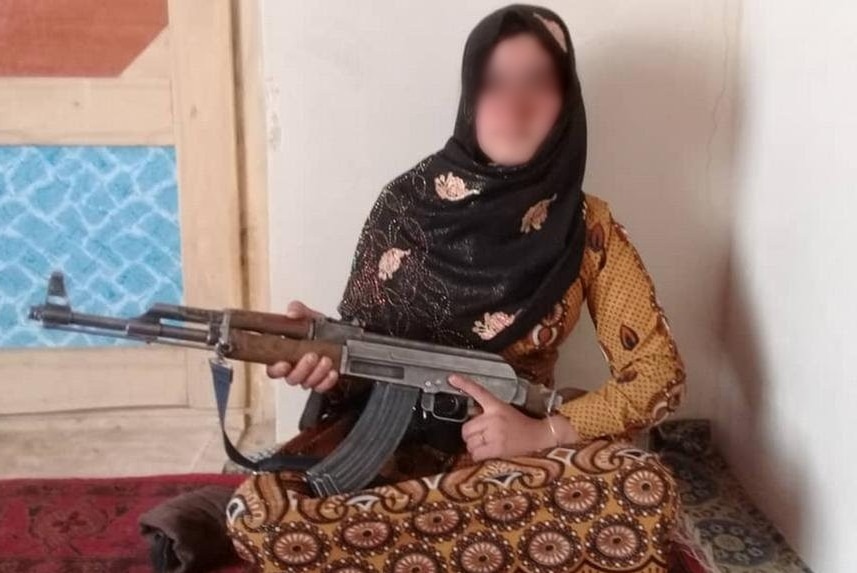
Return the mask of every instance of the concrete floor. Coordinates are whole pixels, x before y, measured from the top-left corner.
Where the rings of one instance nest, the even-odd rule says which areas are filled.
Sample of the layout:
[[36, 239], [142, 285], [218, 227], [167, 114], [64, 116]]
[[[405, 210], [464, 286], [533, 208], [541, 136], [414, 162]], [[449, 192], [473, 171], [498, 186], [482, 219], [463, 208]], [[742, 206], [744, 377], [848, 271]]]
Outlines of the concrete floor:
[[[216, 413], [211, 411], [160, 408], [156, 409], [128, 409], [30, 415], [0, 416], [0, 479], [23, 477], [97, 477], [195, 473], [221, 473], [226, 459]], [[229, 422], [227, 430], [233, 440], [241, 437], [239, 444], [242, 451], [251, 452], [270, 446], [274, 435], [273, 423], [251, 427], [242, 437], [241, 423]]]

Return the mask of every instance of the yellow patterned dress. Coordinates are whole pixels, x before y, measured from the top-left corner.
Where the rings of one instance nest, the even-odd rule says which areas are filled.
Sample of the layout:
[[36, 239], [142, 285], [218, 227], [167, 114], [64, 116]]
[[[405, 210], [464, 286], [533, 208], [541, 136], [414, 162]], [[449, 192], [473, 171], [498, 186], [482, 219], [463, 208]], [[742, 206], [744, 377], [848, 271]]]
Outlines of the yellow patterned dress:
[[[548, 317], [502, 353], [520, 374], [553, 387], [558, 347], [579, 320], [581, 305], [586, 302], [612, 376], [600, 388], [564, 404], [561, 408], [584, 441], [516, 457], [474, 462], [466, 452], [448, 455], [422, 443], [403, 443], [382, 472], [390, 484], [322, 498], [313, 498], [301, 472], [254, 473], [238, 488], [227, 509], [228, 529], [239, 554], [259, 571], [430, 573], [572, 572], [612, 571], [656, 573], [666, 571], [666, 555], [678, 505], [676, 488], [668, 472], [655, 456], [627, 444], [628, 437], [663, 420], [680, 403], [685, 381], [684, 368], [650, 278], [624, 228], [613, 219], [607, 203], [593, 195], [585, 195], [587, 242], [580, 275]], [[296, 453], [323, 455], [331, 451], [355, 421], [348, 413], [299, 434], [281, 448]], [[338, 400], [346, 401], [351, 388], [345, 381], [337, 391]]]

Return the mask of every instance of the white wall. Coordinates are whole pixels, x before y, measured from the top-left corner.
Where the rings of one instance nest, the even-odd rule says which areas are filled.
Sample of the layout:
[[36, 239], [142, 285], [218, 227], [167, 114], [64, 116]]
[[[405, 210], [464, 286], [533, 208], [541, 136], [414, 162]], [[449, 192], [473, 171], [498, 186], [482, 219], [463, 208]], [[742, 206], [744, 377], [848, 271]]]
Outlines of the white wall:
[[[264, 52], [269, 95], [269, 170], [273, 307], [282, 308], [295, 297], [330, 314], [342, 293], [360, 226], [382, 185], [442, 145], [451, 133], [458, 96], [461, 54], [467, 34], [479, 19], [505, 2], [487, 1], [395, 2], [391, 0], [296, 2], [264, 1]], [[704, 415], [714, 396], [728, 249], [728, 210], [731, 200], [730, 52], [737, 23], [735, 0], [650, 0], [644, 3], [604, 0], [597, 2], [546, 2], [566, 20], [575, 43], [590, 129], [590, 150], [585, 189], [610, 201], [616, 215], [630, 231], [652, 273], [688, 366], [690, 391], [684, 415]], [[558, 378], [590, 389], [602, 384], [607, 372], [586, 317], [563, 350]], [[278, 398], [278, 438], [293, 435], [305, 395], [301, 391], [283, 387]]]
[[857, 370], [853, 365], [857, 335], [857, 232], [853, 219], [857, 206], [857, 111], [857, 36], [852, 27], [857, 18], [857, 5], [841, 0], [819, 4], [796, 2], [745, 2], [741, 26], [740, 89], [736, 90], [737, 169], [728, 317], [723, 346], [724, 366], [719, 387], [718, 435], [733, 467], [762, 507], [818, 573], [849, 573], [857, 570], [857, 474], [855, 414], [857, 407]]
[[[848, 572], [856, 563], [857, 465], [850, 421], [857, 406], [857, 370], [846, 363], [857, 340], [857, 283], [855, 211], [857, 63], [857, 8], [842, 0], [822, 4], [728, 0], [604, 0], [597, 2], [546, 2], [566, 19], [575, 41], [590, 127], [590, 153], [585, 189], [609, 200], [617, 217], [626, 224], [652, 273], [689, 369], [689, 396], [682, 415], [714, 417], [717, 437], [736, 471], [759, 503], [818, 572]], [[275, 309], [296, 297], [331, 314], [343, 289], [359, 228], [382, 184], [442, 145], [451, 132], [457, 99], [460, 58], [466, 35], [479, 18], [504, 3], [489, 1], [415, 3], [388, 0], [305, 2], [264, 1], [264, 42], [269, 101], [269, 185], [271, 212], [272, 293]], [[572, 384], [595, 388], [607, 373], [586, 318], [563, 350], [559, 377]], [[281, 386], [278, 402], [278, 438], [293, 434], [305, 394]]]

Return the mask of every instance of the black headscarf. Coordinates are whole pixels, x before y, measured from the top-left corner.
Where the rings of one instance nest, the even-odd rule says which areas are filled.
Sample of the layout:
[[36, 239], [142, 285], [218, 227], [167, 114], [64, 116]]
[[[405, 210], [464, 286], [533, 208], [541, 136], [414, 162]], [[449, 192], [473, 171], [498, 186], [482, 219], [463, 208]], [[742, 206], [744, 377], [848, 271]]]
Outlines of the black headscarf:
[[[430, 156], [385, 186], [366, 220], [356, 248], [351, 272], [339, 310], [344, 320], [354, 320], [375, 333], [498, 352], [526, 334], [556, 304], [578, 276], [585, 240], [581, 190], [586, 158], [586, 120], [568, 28], [555, 13], [538, 6], [512, 5], [494, 12], [482, 20], [468, 37], [463, 58], [461, 96], [454, 133], [442, 150]], [[517, 167], [491, 164], [477, 146], [474, 124], [474, 108], [483, 71], [492, 49], [510, 28], [535, 34], [554, 57], [565, 97], [559, 118], [531, 161]]]

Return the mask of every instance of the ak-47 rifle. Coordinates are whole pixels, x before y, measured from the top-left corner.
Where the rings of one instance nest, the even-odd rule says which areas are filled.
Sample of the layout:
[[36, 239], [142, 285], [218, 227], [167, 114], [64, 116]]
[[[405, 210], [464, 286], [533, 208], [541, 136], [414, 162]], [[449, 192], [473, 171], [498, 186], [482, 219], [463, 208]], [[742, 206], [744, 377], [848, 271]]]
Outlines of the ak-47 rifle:
[[126, 319], [75, 312], [69, 303], [62, 273], [54, 272], [50, 277], [45, 304], [31, 307], [29, 317], [42, 323], [44, 327], [136, 340], [148, 343], [171, 344], [215, 351], [215, 356], [210, 361], [222, 430], [233, 371], [225, 358], [270, 365], [283, 360], [294, 362], [309, 351], [330, 358], [340, 374], [374, 382], [366, 406], [348, 436], [324, 459], [278, 454], [257, 462], [240, 455], [223, 430], [224, 446], [231, 460], [257, 471], [304, 470], [317, 496], [360, 490], [372, 481], [403, 438], [416, 411], [420, 416], [460, 422], [470, 417], [473, 399], [446, 382], [449, 375], [457, 372], [470, 377], [497, 398], [539, 418], [550, 414], [563, 402], [560, 393], [517, 376], [513, 368], [498, 354], [389, 337], [368, 332], [353, 323], [327, 318], [291, 319], [282, 315], [236, 309], [218, 311], [184, 306], [156, 303], [140, 316]]

